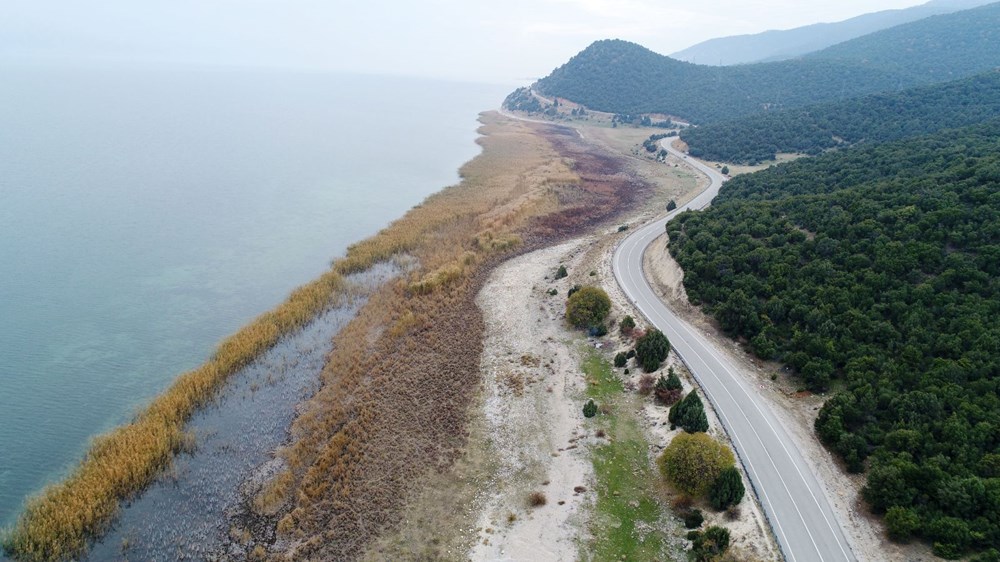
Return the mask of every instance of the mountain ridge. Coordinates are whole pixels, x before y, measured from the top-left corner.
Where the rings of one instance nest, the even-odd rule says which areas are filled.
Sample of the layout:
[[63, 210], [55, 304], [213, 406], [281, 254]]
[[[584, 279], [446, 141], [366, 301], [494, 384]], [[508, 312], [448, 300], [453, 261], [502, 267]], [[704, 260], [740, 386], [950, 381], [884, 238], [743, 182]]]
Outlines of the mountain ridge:
[[780, 61], [800, 56], [878, 31], [933, 16], [947, 14], [982, 6], [993, 2], [993, 0], [934, 0], [923, 4], [909, 8], [886, 10], [864, 14], [836, 22], [821, 22], [791, 29], [769, 30], [753, 34], [744, 34], [710, 39], [670, 54], [671, 58], [687, 62], [716, 66]]
[[640, 45], [620, 40], [597, 40], [533, 86], [542, 94], [568, 99], [600, 111], [631, 114], [654, 113], [669, 114], [702, 124], [778, 109], [796, 107], [951, 80], [1000, 67], [1000, 2], [983, 7], [926, 19], [874, 33], [799, 59], [728, 67], [696, 65], [662, 56]]

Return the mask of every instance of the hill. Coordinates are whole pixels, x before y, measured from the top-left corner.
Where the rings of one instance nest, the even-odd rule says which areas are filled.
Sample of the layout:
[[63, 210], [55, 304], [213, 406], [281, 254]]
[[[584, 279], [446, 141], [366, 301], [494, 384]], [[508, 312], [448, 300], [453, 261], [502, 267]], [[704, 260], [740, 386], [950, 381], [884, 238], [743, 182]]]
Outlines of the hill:
[[946, 129], [982, 123], [1000, 115], [1000, 71], [994, 70], [974, 77], [892, 93], [875, 94], [853, 99], [749, 116], [736, 120], [687, 129], [680, 134], [694, 156], [719, 161], [754, 164], [775, 158], [776, 154], [794, 152], [814, 155], [831, 148], [843, 147], [862, 142], [886, 142]]
[[1000, 66], [1000, 40], [996, 40], [1000, 22], [1000, 2], [989, 6], [914, 22], [847, 42], [804, 59], [729, 67], [710, 67], [681, 62], [655, 53], [636, 44], [618, 40], [597, 41], [533, 86], [542, 94], [570, 99], [593, 109], [615, 113], [665, 113], [703, 124], [781, 108], [790, 108], [954, 79]]
[[996, 320], [1000, 314], [1000, 119], [987, 124], [878, 146], [863, 146], [775, 167], [728, 182], [712, 207], [701, 213], [686, 213], [668, 225], [670, 249], [685, 271], [684, 284], [691, 302], [704, 303], [727, 332], [746, 341], [756, 355], [790, 364], [811, 390], [841, 389], [822, 408], [815, 424], [818, 435], [854, 472], [868, 471], [864, 497], [876, 513], [884, 513], [889, 534], [902, 541], [913, 535], [932, 542], [937, 555], [953, 559], [972, 549], [1000, 549], [1000, 325]]
[[878, 31], [935, 15], [945, 14], [985, 5], [993, 0], [938, 0], [918, 6], [902, 9], [881, 11], [862, 15], [835, 23], [819, 23], [792, 29], [767, 31], [760, 33], [711, 39], [670, 55], [677, 60], [710, 65], [729, 65], [784, 60], [804, 55], [846, 41]]

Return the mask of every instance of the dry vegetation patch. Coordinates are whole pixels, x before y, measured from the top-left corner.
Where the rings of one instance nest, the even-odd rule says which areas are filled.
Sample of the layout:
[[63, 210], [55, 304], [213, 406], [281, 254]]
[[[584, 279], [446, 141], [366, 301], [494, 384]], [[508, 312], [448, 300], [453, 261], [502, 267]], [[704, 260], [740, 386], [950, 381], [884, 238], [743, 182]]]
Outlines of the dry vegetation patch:
[[[405, 251], [418, 265], [408, 278], [384, 287], [372, 297], [356, 319], [340, 333], [322, 378], [323, 386], [293, 425], [293, 443], [282, 453], [295, 475], [295, 502], [278, 524], [279, 541], [270, 548], [296, 558], [349, 559], [359, 556], [377, 535], [399, 524], [401, 509], [409, 498], [419, 493], [417, 483], [447, 471], [462, 455], [468, 433], [469, 408], [479, 389], [483, 320], [474, 300], [488, 272], [513, 251], [546, 243], [604, 219], [637, 195], [643, 184], [625, 175], [613, 156], [587, 147], [571, 129], [512, 121], [494, 114], [483, 114], [484, 152], [461, 169], [462, 182], [433, 196], [368, 241], [352, 246], [346, 258], [334, 265], [338, 272], [358, 271]], [[516, 395], [536, 381], [517, 369], [507, 378], [509, 390]], [[528, 367], [538, 359], [525, 357], [522, 366]], [[426, 546], [415, 551], [434, 552], [434, 546]]]

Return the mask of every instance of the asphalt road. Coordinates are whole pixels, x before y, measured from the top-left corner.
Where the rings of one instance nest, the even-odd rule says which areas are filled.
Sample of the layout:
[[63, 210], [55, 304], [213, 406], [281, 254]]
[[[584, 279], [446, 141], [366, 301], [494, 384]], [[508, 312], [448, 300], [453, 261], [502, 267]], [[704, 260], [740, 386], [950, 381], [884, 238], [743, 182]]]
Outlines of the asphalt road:
[[[718, 192], [725, 179], [717, 170], [687, 157], [686, 163], [710, 177], [711, 186], [689, 203], [633, 233], [620, 244], [613, 257], [614, 274], [625, 293], [653, 325], [667, 336], [675, 350], [700, 384], [703, 394], [710, 400], [730, 437], [773, 529], [780, 547], [787, 560], [798, 562], [852, 561], [856, 560], [823, 490], [785, 429], [752, 385], [748, 384], [737, 375], [737, 368], [714, 344], [669, 310], [653, 291], [643, 273], [643, 254], [650, 243], [664, 232], [666, 223], [683, 210], [705, 208]], [[676, 156], [685, 158], [684, 154], [663, 143], [664, 148]]]

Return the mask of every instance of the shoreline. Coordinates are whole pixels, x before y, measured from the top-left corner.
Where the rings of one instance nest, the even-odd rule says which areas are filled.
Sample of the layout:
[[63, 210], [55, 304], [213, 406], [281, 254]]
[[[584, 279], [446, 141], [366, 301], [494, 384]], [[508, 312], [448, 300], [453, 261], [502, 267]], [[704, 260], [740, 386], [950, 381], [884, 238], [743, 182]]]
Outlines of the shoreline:
[[[577, 129], [558, 124], [524, 123], [493, 112], [480, 113], [480, 153], [458, 171], [463, 180], [432, 195], [378, 233], [351, 246], [321, 279], [292, 294], [289, 302], [308, 294], [319, 282], [333, 293], [344, 290], [343, 277], [367, 270], [377, 263], [404, 258], [411, 266], [407, 273], [373, 291], [368, 303], [338, 334], [321, 375], [319, 391], [297, 406], [289, 441], [274, 452], [278, 464], [263, 471], [256, 496], [279, 500], [258, 508], [266, 527], [241, 530], [227, 542], [255, 556], [358, 557], [396, 548], [381, 541], [407, 529], [401, 518], [416, 497], [437, 493], [416, 484], [460, 466], [472, 425], [468, 413], [475, 403], [482, 373], [465, 365], [461, 358], [481, 355], [484, 325], [475, 300], [494, 269], [512, 257], [563, 242], [624, 217], [640, 202], [662, 208], [666, 200], [651, 192], [652, 180], [630, 163], [624, 147], [633, 142], [596, 133], [598, 139], [584, 138]], [[117, 512], [112, 510], [69, 533], [70, 543], [27, 543], [35, 560], [65, 558], [101, 534]], [[280, 336], [274, 328], [262, 331], [267, 345], [250, 346], [255, 355], [245, 355], [232, 367], [241, 369], [272, 347]], [[135, 483], [143, 490], [184, 446], [180, 437], [164, 462], [162, 453], [152, 473]], [[250, 325], [225, 342], [221, 348], [242, 337], [259, 336]], [[202, 389], [212, 396], [231, 374]], [[316, 312], [285, 327], [291, 332], [315, 317]], [[189, 408], [179, 421], [182, 431], [194, 410]], [[698, 181], [677, 176], [693, 189]], [[258, 321], [270, 321], [274, 311], [263, 314]], [[326, 529], [339, 529], [336, 540]], [[134, 489], [114, 497], [132, 496]], [[203, 396], [196, 406], [211, 402]], [[430, 524], [427, 540], [435, 534]]]
[[[361, 255], [353, 249], [376, 238], [400, 218], [393, 218], [379, 232], [356, 242], [319, 277], [293, 290], [285, 299], [224, 338], [201, 366], [179, 375], [162, 391], [140, 408], [131, 420], [94, 437], [80, 461], [69, 468], [66, 476], [27, 497], [24, 505], [9, 527], [0, 528], [0, 560], [58, 560], [85, 555], [90, 544], [105, 537], [121, 511], [121, 503], [139, 497], [171, 468], [173, 458], [192, 447], [185, 429], [190, 418], [209, 408], [218, 397], [217, 393], [234, 375], [274, 347], [283, 338], [316, 319], [327, 305], [344, 296], [344, 277], [368, 271], [375, 264], [398, 255], [398, 248], [386, 254]], [[477, 127], [475, 144], [479, 149], [473, 159], [483, 152]], [[428, 196], [418, 207], [443, 190], [439, 189]], [[460, 166], [454, 173], [457, 180], [462, 176]]]

